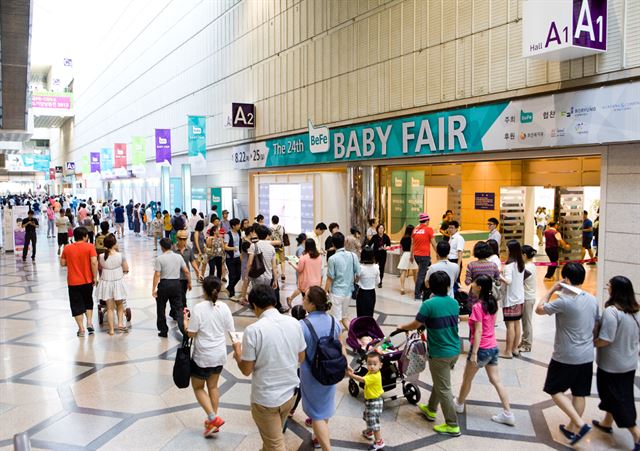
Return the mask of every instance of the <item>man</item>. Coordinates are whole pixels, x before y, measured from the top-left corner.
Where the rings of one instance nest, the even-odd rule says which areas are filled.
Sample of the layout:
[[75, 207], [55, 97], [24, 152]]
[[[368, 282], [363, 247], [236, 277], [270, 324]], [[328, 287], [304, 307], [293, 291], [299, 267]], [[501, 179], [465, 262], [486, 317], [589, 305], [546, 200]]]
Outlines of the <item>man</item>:
[[39, 222], [34, 216], [34, 211], [29, 209], [27, 218], [23, 218], [22, 223], [22, 227], [25, 231], [25, 237], [23, 250], [22, 255], [22, 260], [26, 261], [29, 246], [31, 243], [32, 249], [32, 261], [35, 261], [36, 250], [36, 246], [37, 238], [36, 231], [39, 226]]
[[309, 238], [313, 239], [315, 241], [318, 252], [322, 255], [326, 254], [324, 247], [324, 243], [321, 239], [322, 236], [327, 229], [327, 225], [323, 222], [319, 222], [314, 229], [314, 233], [310, 234]]
[[223, 210], [222, 213], [222, 219], [220, 223], [220, 227], [227, 231], [231, 230], [231, 226], [229, 218], [229, 211], [227, 210]]
[[[590, 260], [594, 258], [592, 247], [592, 243], [594, 234], [594, 230], [592, 221], [588, 217], [588, 211], [584, 210], [583, 213], [582, 236], [582, 250], [581, 259], [584, 259], [587, 252], [588, 252]], [[594, 265], [596, 263], [592, 261], [587, 263], [590, 265]]]
[[[201, 280], [204, 276], [200, 271], [200, 265], [199, 265], [192, 248], [188, 246], [188, 232], [185, 230], [181, 230], [177, 232], [177, 242], [175, 252], [180, 255], [183, 259], [188, 271], [190, 271], [191, 267], [194, 269], [198, 280]], [[184, 272], [180, 272], [181, 304], [176, 310], [171, 306], [170, 311], [170, 315], [175, 321], [178, 316], [182, 316], [183, 310], [187, 305], [187, 300], [186, 295], [188, 288], [188, 281]]]
[[279, 218], [277, 215], [273, 215], [271, 219], [271, 238], [272, 244], [276, 250], [277, 261], [280, 265], [281, 270], [280, 272], [282, 281], [285, 281], [285, 267], [286, 261], [285, 257], [284, 236], [286, 232], [283, 226], [279, 222]]
[[192, 207], [191, 212], [192, 216], [189, 218], [188, 225], [188, 229], [190, 236], [192, 235], [195, 230], [195, 227], [197, 223], [201, 218], [200, 217], [197, 213], [197, 209], [193, 208]]
[[[599, 322], [599, 311], [598, 302], [594, 296], [585, 292], [580, 288], [585, 278], [585, 268], [577, 263], [569, 263], [562, 267], [561, 275], [564, 281], [556, 283], [548, 293], [537, 304], [535, 310], [538, 315], [555, 315], [556, 328], [553, 353], [548, 367], [544, 391], [551, 396], [554, 402], [570, 419], [568, 426], [560, 425], [560, 430], [573, 446], [583, 438], [592, 428], [581, 419], [585, 409], [585, 397], [590, 395], [593, 371], [594, 349], [594, 334]], [[572, 400], [563, 393], [571, 388]], [[557, 299], [551, 302], [551, 297], [557, 293]]]
[[351, 227], [350, 231], [350, 235], [345, 238], [345, 251], [352, 252], [357, 255], [360, 255], [362, 246], [361, 233], [357, 227]]
[[423, 302], [414, 320], [410, 323], [398, 326], [398, 331], [414, 330], [425, 325], [427, 332], [427, 337], [429, 358], [428, 363], [433, 382], [433, 388], [427, 404], [417, 405], [428, 421], [435, 421], [438, 405], [442, 406], [445, 423], [434, 427], [434, 431], [440, 434], [455, 436], [461, 436], [460, 428], [458, 424], [451, 387], [451, 373], [457, 361], [460, 350], [460, 341], [458, 333], [458, 317], [459, 309], [458, 302], [447, 294], [451, 284], [449, 276], [444, 271], [436, 271], [430, 275], [428, 282], [433, 295], [430, 299]]
[[217, 206], [218, 205], [212, 205], [211, 208], [211, 212], [210, 216], [212, 217], [213, 216], [218, 217]]
[[[436, 247], [436, 251], [438, 259], [437, 262], [430, 266], [427, 272], [424, 284], [425, 284], [425, 288], [429, 288], [429, 277], [434, 273], [438, 271], [444, 271], [450, 277], [450, 286], [447, 295], [454, 298], [454, 282], [458, 279], [460, 272], [460, 266], [448, 260], [448, 256], [450, 251], [450, 243], [446, 241], [440, 241]], [[425, 300], [430, 296], [425, 296], [423, 300]]]
[[496, 241], [498, 245], [499, 246], [501, 242], [501, 235], [499, 231], [498, 232], [499, 221], [494, 217], [492, 217], [488, 219], [487, 225], [489, 232], [488, 239], [492, 239]]
[[67, 277], [68, 289], [71, 312], [78, 326], [77, 337], [85, 337], [85, 329], [83, 325], [83, 316], [86, 316], [86, 329], [90, 335], [95, 332], [92, 324], [93, 306], [93, 299], [92, 295], [93, 287], [98, 282], [98, 265], [97, 254], [94, 246], [88, 243], [88, 233], [85, 227], [77, 227], [73, 232], [75, 242], [64, 247], [60, 261], [61, 267], [67, 267]]
[[[187, 282], [187, 289], [191, 290], [191, 281], [190, 272], [187, 267], [183, 258], [171, 250], [172, 244], [170, 239], [166, 238], [161, 238], [160, 243], [163, 253], [156, 258], [154, 266], [154, 274], [152, 286], [152, 297], [156, 298], [157, 314], [157, 327], [159, 331], [158, 336], [166, 338], [168, 334], [168, 327], [166, 321], [166, 305], [168, 300], [172, 311], [180, 313], [182, 309], [181, 300], [181, 289], [180, 276], [181, 272], [185, 275]], [[184, 333], [183, 320], [183, 315], [178, 313], [177, 320], [180, 331]]]
[[55, 221], [55, 223], [57, 230], [57, 240], [58, 246], [57, 255], [60, 255], [61, 249], [69, 243], [69, 238], [68, 231], [71, 226], [69, 218], [65, 215], [65, 211], [61, 208], [59, 211], [59, 214]]
[[133, 216], [134, 204], [132, 199], [130, 199], [130, 200], [126, 207], [126, 211], [129, 230], [133, 230]]
[[333, 235], [339, 231], [339, 226], [336, 222], [329, 223], [329, 235], [326, 239], [324, 244], [324, 248], [326, 252], [327, 260], [336, 253], [336, 249], [333, 243]]
[[119, 238], [123, 238], [124, 236], [125, 211], [124, 207], [119, 203], [117, 203], [114, 212], [114, 218], [116, 230], [116, 234]]
[[[461, 273], [462, 267], [463, 255], [465, 244], [465, 240], [459, 232], [459, 223], [452, 219], [448, 224], [450, 251], [448, 257], [449, 261], [459, 264]], [[457, 291], [459, 284], [459, 275], [454, 284], [454, 291]]]
[[181, 209], [176, 207], [174, 210], [174, 214], [171, 219], [171, 224], [172, 228], [171, 233], [171, 239], [172, 243], [176, 243], [176, 236], [178, 231], [186, 228], [186, 222], [184, 217], [181, 213]]
[[443, 216], [442, 215], [442, 220], [439, 231], [443, 237], [443, 240], [448, 241], [450, 236], [449, 229], [448, 230], [449, 224], [453, 219], [454, 218], [452, 210], [447, 210]]
[[276, 299], [273, 289], [265, 285], [260, 285], [253, 288], [248, 297], [249, 302], [258, 320], [246, 328], [243, 335], [242, 343], [233, 342], [234, 357], [242, 374], [251, 377], [251, 413], [263, 441], [262, 449], [266, 451], [286, 451], [283, 433], [283, 426], [293, 406], [295, 398], [295, 391], [299, 384], [297, 370], [300, 363], [304, 361], [306, 345], [299, 322], [290, 316], [280, 314], [275, 307]]
[[412, 235], [411, 252], [411, 259], [417, 263], [418, 267], [418, 272], [415, 280], [414, 297], [415, 301], [422, 301], [423, 296], [423, 288], [427, 271], [431, 263], [431, 247], [436, 248], [433, 229], [429, 227], [430, 217], [426, 212], [419, 215], [419, 224], [414, 230]]
[[547, 230], [544, 231], [545, 248], [545, 252], [549, 259], [550, 263], [554, 264], [547, 267], [547, 271], [544, 280], [549, 281], [553, 280], [557, 268], [557, 264], [559, 260], [559, 248], [561, 247], [567, 250], [570, 249], [570, 245], [563, 240], [562, 236], [558, 230], [558, 225], [556, 221], [549, 221]]
[[332, 306], [331, 312], [336, 319], [342, 323], [346, 332], [349, 328], [349, 324], [348, 311], [354, 286], [354, 282], [356, 275], [360, 273], [360, 264], [357, 257], [350, 252], [345, 251], [344, 246], [344, 235], [338, 232], [333, 235], [333, 244], [336, 248], [336, 252], [328, 261], [328, 269], [325, 290], [331, 297]]
[[249, 247], [247, 265], [248, 271], [250, 271], [253, 262], [257, 255], [261, 254], [264, 262], [265, 272], [259, 276], [253, 278], [249, 277], [245, 282], [243, 291], [245, 293], [250, 279], [253, 287], [260, 285], [270, 286], [274, 289], [278, 288], [277, 281], [277, 272], [276, 251], [272, 244], [266, 241], [269, 236], [269, 229], [265, 226], [258, 225], [255, 229], [258, 241]]
[[224, 245], [226, 265], [229, 273], [229, 281], [227, 287], [230, 299], [238, 302], [241, 299], [235, 295], [235, 287], [241, 277], [240, 247], [242, 240], [240, 233], [240, 219], [234, 218], [229, 221], [230, 229], [225, 233], [224, 240]]

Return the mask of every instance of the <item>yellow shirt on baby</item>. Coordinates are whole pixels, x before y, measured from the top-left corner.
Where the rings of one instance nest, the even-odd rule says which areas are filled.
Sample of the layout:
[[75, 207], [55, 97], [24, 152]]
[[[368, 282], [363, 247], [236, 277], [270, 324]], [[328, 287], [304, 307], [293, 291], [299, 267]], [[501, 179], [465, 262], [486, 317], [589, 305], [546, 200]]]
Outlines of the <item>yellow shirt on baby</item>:
[[384, 391], [382, 385], [381, 372], [379, 371], [375, 373], [368, 372], [364, 377], [364, 398], [367, 400], [374, 399], [378, 398], [383, 395]]

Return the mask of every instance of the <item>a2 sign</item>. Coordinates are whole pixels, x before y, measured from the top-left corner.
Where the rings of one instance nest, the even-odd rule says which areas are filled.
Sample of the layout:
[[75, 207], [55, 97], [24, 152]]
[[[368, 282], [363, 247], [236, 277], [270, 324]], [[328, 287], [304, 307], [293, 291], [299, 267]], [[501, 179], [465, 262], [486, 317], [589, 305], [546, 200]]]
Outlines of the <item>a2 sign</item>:
[[226, 127], [243, 128], [255, 128], [255, 105], [247, 103], [232, 103], [228, 114], [223, 125]]

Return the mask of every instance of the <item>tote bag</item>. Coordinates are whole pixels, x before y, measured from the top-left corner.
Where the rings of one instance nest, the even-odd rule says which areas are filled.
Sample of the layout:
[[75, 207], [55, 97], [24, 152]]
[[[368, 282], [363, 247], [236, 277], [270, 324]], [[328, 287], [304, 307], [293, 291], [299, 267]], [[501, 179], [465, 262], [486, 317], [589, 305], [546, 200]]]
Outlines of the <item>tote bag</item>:
[[255, 250], [253, 261], [251, 266], [248, 272], [248, 276], [253, 279], [260, 277], [261, 275], [265, 273], [266, 269], [264, 261], [264, 257], [262, 252], [258, 252], [259, 250], [257, 244], [254, 244]]
[[185, 388], [189, 387], [190, 381], [190, 372], [191, 339], [185, 336], [180, 347], [176, 350], [176, 356], [173, 369], [173, 381], [178, 388]]

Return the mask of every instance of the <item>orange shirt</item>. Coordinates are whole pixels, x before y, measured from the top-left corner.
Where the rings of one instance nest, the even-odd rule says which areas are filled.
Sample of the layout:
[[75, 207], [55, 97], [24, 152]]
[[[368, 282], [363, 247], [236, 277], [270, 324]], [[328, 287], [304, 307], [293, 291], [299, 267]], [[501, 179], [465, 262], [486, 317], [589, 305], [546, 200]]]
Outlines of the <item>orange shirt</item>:
[[414, 256], [430, 256], [431, 246], [431, 240], [434, 235], [433, 229], [425, 224], [419, 224], [414, 230], [412, 235], [413, 243], [413, 252]]
[[93, 245], [87, 242], [77, 242], [64, 246], [62, 257], [66, 260], [68, 272], [67, 275], [68, 285], [71, 286], [85, 285], [93, 282], [93, 273], [91, 267], [91, 257], [97, 257], [96, 249]]

